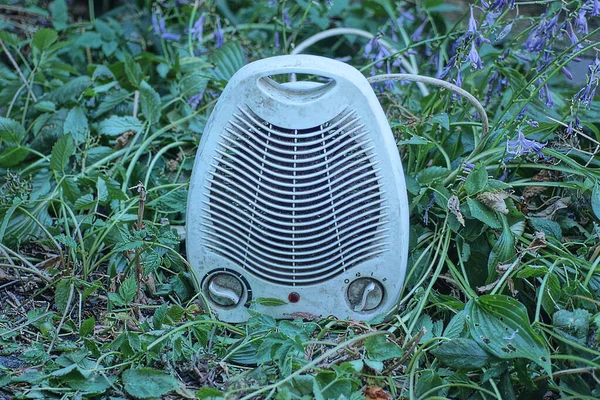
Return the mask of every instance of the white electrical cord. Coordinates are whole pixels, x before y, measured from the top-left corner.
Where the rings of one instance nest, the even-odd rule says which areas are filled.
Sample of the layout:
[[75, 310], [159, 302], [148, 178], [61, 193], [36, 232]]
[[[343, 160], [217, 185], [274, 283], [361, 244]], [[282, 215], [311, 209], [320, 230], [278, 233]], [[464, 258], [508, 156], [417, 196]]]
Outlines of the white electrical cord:
[[465, 90], [451, 83], [435, 78], [412, 74], [383, 74], [366, 78], [371, 83], [386, 81], [409, 81], [424, 84], [428, 84], [444, 88], [453, 92], [467, 99], [476, 109], [482, 121], [482, 136], [485, 136], [489, 130], [489, 122], [486, 111], [481, 103], [471, 94]]
[[[314, 35], [305, 40], [296, 46], [291, 52], [292, 55], [299, 54], [309, 47], [322, 40], [333, 36], [346, 35], [353, 35], [366, 38], [370, 40], [376, 36], [371, 33], [363, 30], [351, 28], [333, 28]], [[411, 74], [417, 74], [418, 71], [404, 56], [397, 54], [403, 67]], [[391, 53], [396, 53], [398, 50], [393, 47], [390, 43], [381, 38], [377, 41]], [[422, 82], [416, 82], [423, 96], [427, 96], [430, 92]]]

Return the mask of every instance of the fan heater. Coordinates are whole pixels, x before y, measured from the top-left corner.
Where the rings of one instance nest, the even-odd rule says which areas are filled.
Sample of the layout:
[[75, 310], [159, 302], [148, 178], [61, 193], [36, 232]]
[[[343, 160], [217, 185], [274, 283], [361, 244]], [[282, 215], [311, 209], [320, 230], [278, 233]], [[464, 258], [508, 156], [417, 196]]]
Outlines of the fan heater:
[[[278, 318], [307, 314], [366, 320], [385, 314], [397, 304], [405, 275], [409, 232], [408, 206], [403, 172], [396, 144], [384, 113], [369, 83], [359, 71], [345, 63], [317, 56], [291, 55], [265, 59], [248, 64], [233, 76], [220, 97], [207, 123], [198, 151], [192, 176], [187, 209], [187, 253], [205, 299], [221, 320], [241, 323], [249, 318], [249, 307]], [[301, 80], [278, 83], [276, 76], [288, 77], [297, 74], [319, 77], [318, 81]], [[258, 298], [274, 298], [282, 300], [283, 305], [270, 306], [254, 301]]]

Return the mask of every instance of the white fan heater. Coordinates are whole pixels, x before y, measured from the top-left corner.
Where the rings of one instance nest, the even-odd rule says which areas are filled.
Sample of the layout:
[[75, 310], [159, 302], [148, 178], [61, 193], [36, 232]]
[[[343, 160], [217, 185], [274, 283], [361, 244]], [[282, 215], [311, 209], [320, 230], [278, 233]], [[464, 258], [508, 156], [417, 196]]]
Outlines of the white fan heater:
[[[368, 320], [388, 312], [397, 304], [404, 279], [408, 247], [409, 215], [403, 172], [396, 144], [383, 111], [369, 83], [359, 71], [345, 63], [317, 56], [293, 55], [269, 58], [248, 64], [233, 76], [220, 97], [207, 123], [198, 151], [192, 176], [187, 209], [187, 253], [206, 300], [221, 320], [241, 323], [249, 318], [249, 307], [278, 318], [307, 315]], [[305, 74], [321, 78], [321, 82], [301, 81], [279, 83], [272, 77]], [[271, 306], [252, 301], [258, 298], [275, 298], [284, 301], [285, 305]]]

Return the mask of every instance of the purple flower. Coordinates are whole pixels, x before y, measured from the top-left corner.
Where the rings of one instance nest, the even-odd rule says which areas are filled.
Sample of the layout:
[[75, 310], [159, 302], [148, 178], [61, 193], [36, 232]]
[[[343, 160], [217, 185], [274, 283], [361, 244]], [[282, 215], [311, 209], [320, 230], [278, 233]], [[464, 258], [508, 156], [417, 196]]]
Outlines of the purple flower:
[[566, 77], [570, 80], [573, 80], [573, 76], [571, 72], [565, 67], [563, 66], [561, 69], [561, 70]]
[[588, 25], [586, 17], [586, 10], [582, 8], [578, 13], [577, 17], [575, 18], [574, 23], [578, 33], [588, 34]]
[[194, 24], [190, 32], [191, 32], [193, 38], [198, 41], [202, 42], [203, 38], [203, 26], [206, 16], [202, 15]]
[[280, 46], [280, 42], [279, 31], [275, 31], [274, 36], [274, 47], [275, 49], [279, 49]]
[[467, 58], [470, 62], [472, 67], [476, 69], [482, 69], [483, 67], [482, 61], [477, 51], [475, 44], [475, 42], [472, 42], [471, 47], [471, 49], [467, 57]]
[[506, 152], [511, 155], [510, 159], [522, 156], [523, 155], [536, 153], [539, 157], [543, 158], [542, 149], [547, 145], [535, 141], [526, 139], [523, 134], [519, 129], [517, 139], [507, 141], [506, 148]]
[[514, 22], [511, 22], [503, 28], [503, 30], [497, 35], [496, 40], [498, 40], [499, 41], [503, 39], [511, 32], [513, 25]]
[[471, 6], [470, 11], [470, 17], [468, 23], [468, 27], [467, 32], [472, 34], [473, 35], [477, 35], [478, 33], [477, 27], [477, 23], [474, 17], [473, 13], [473, 9]]
[[598, 0], [592, 0], [592, 7], [591, 14], [592, 16], [596, 16], [600, 15], [600, 1]]
[[[491, 11], [496, 10], [500, 12], [505, 8], [507, 4], [507, 0], [494, 0], [494, 1], [489, 8]], [[514, 6], [515, 1], [513, 0], [509, 0], [508, 2], [508, 6], [511, 10]]]
[[387, 59], [391, 54], [386, 48], [379, 43], [379, 35], [375, 35], [365, 46], [363, 56], [368, 59], [375, 62], [375, 66], [378, 68], [382, 68], [384, 65], [384, 61], [390, 62]]
[[283, 20], [286, 25], [291, 25], [291, 20], [287, 11], [284, 11], [283, 14]]
[[157, 9], [152, 15], [152, 23], [155, 34], [162, 37], [162, 39], [167, 40], [180, 40], [180, 35], [175, 34], [167, 32], [166, 27], [165, 21], [160, 10], [161, 9]]
[[539, 95], [542, 100], [545, 100], [545, 105], [550, 108], [553, 108], [554, 106], [553, 100], [548, 84], [544, 84], [544, 85], [541, 90], [540, 89]]
[[484, 23], [487, 26], [493, 26], [496, 21], [496, 19], [503, 13], [500, 11], [495, 12], [493, 11], [489, 11], [486, 16]]
[[597, 57], [594, 62], [588, 67], [587, 82], [586, 86], [579, 91], [576, 95], [575, 98], [579, 101], [585, 104], [590, 107], [595, 95], [596, 91], [598, 87], [600, 76], [600, 61]]
[[556, 14], [553, 18], [549, 20], [544, 17], [537, 26], [536, 26], [531, 30], [528, 38], [524, 44], [525, 49], [531, 52], [538, 52], [544, 50], [548, 50], [547, 42], [551, 39], [558, 29], [558, 23], [559, 14]]
[[205, 91], [201, 91], [201, 92], [191, 97], [187, 102], [192, 108], [192, 109], [196, 110], [199, 104], [202, 99], [204, 92]]
[[221, 26], [221, 23], [220, 18], [217, 18], [216, 27], [214, 31], [214, 35], [216, 48], [219, 48], [223, 46], [224, 34], [224, 32]]
[[425, 27], [428, 22], [428, 21], [426, 18], [415, 31], [412, 35], [411, 38], [414, 42], [420, 41], [421, 39], [422, 34]]

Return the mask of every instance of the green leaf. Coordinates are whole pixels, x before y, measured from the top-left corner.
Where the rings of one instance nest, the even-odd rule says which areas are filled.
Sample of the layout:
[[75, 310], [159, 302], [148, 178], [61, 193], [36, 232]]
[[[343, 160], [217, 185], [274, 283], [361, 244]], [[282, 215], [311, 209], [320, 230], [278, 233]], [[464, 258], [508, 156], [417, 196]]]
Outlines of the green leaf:
[[26, 158], [29, 153], [29, 149], [27, 147], [19, 146], [11, 146], [4, 149], [0, 154], [0, 167], [6, 168], [13, 167], [21, 163]]
[[593, 188], [591, 196], [591, 203], [592, 209], [597, 219], [600, 219], [600, 182], [596, 181]]
[[198, 399], [203, 400], [225, 400], [225, 398], [224, 394], [220, 391], [216, 389], [208, 387], [204, 387], [204, 388], [199, 389], [195, 394]]
[[140, 85], [140, 103], [141, 109], [147, 121], [151, 124], [153, 124], [159, 121], [161, 114], [161, 100], [159, 95], [149, 84], [144, 81]]
[[41, 101], [37, 102], [34, 106], [35, 109], [42, 112], [54, 112], [56, 109], [56, 105], [54, 102], [45, 100], [46, 101]]
[[144, 79], [144, 75], [142, 69], [139, 64], [134, 61], [132, 57], [127, 57], [124, 63], [124, 67], [125, 73], [128, 79], [132, 86], [138, 88]]
[[483, 164], [479, 163], [472, 171], [468, 176], [464, 184], [465, 189], [468, 195], [473, 195], [482, 191], [487, 187], [488, 183], [488, 174], [486, 169]]
[[499, 295], [485, 295], [475, 299], [470, 299], [465, 308], [468, 318], [468, 322], [472, 338], [484, 349], [495, 356], [503, 359], [526, 358], [542, 366], [548, 375], [552, 375], [550, 360], [550, 354], [543, 339], [533, 330], [524, 305], [509, 296]]
[[68, 10], [67, 5], [65, 0], [54, 0], [50, 5], [50, 11], [52, 15], [52, 23], [55, 29], [59, 30], [63, 30], [67, 26]]
[[77, 143], [83, 142], [85, 139], [85, 135], [89, 128], [88, 124], [88, 120], [83, 109], [78, 106], [71, 109], [68, 113], [63, 126], [63, 130], [65, 134], [71, 134]]
[[370, 360], [379, 361], [384, 361], [388, 359], [393, 358], [402, 357], [403, 353], [401, 348], [395, 343], [390, 343], [384, 335], [378, 335], [370, 337], [365, 340], [365, 347], [367, 355]]
[[579, 309], [575, 309], [574, 311], [560, 310], [553, 314], [552, 321], [555, 329], [562, 331], [567, 338], [573, 341], [585, 346], [588, 335], [591, 315], [587, 310]]
[[108, 201], [109, 199], [109, 194], [106, 182], [105, 180], [99, 177], [97, 180], [96, 185], [97, 192], [98, 196], [98, 200], [100, 203], [104, 203]]
[[125, 279], [122, 283], [119, 288], [119, 294], [123, 301], [127, 304], [131, 303], [134, 299], [137, 293], [137, 284], [135, 279], [132, 275], [129, 278]]
[[134, 369], [132, 368], [125, 371], [122, 375], [122, 379], [124, 386], [126, 392], [135, 398], [141, 399], [158, 398], [175, 389], [180, 386], [179, 382], [171, 376], [159, 370], [148, 368], [144, 368]]
[[76, 200], [74, 205], [74, 209], [77, 210], [87, 210], [93, 207], [96, 203], [96, 202], [92, 194], [85, 194]]
[[57, 172], [63, 172], [67, 165], [71, 156], [75, 154], [75, 147], [71, 135], [64, 135], [56, 142], [52, 149], [50, 164], [51, 169]]
[[182, 78], [179, 82], [180, 93], [184, 96], [191, 96], [195, 95], [204, 91], [209, 81], [209, 77], [205, 75], [206, 73], [202, 71], [198, 70], [194, 70], [182, 77]]
[[472, 339], [464, 338], [457, 338], [443, 343], [430, 352], [444, 364], [450, 367], [458, 369], [466, 369], [470, 370], [483, 368], [495, 359], [497, 359], [488, 353]]
[[114, 137], [118, 136], [128, 131], [132, 131], [137, 132], [141, 129], [142, 125], [140, 121], [137, 118], [129, 116], [114, 116], [114, 115], [109, 118], [101, 121], [98, 127], [98, 133], [109, 136]]
[[438, 166], [433, 166], [425, 169], [419, 172], [416, 177], [419, 182], [423, 185], [430, 185], [436, 181], [440, 180], [447, 177], [450, 171], [446, 168]]
[[466, 323], [466, 315], [463, 309], [456, 314], [454, 316], [450, 321], [446, 327], [443, 334], [444, 337], [452, 339], [458, 338], [463, 331], [465, 327]]
[[71, 288], [71, 280], [67, 278], [68, 279], [62, 279], [57, 283], [55, 291], [55, 304], [57, 309], [63, 314], [66, 310], [68, 300]]
[[167, 313], [168, 304], [167, 303], [163, 303], [162, 305], [155, 310], [152, 321], [154, 329], [161, 329], [162, 325], [164, 324]]
[[58, 33], [51, 29], [46, 28], [42, 29], [39, 29], [34, 35], [32, 39], [32, 44], [34, 48], [41, 52], [45, 50], [51, 46], [58, 38]]
[[472, 217], [482, 222], [491, 228], [496, 229], [500, 229], [502, 226], [495, 213], [485, 206], [479, 201], [475, 199], [468, 197], [467, 199], [467, 203]]
[[94, 332], [95, 324], [96, 322], [94, 317], [92, 316], [82, 322], [81, 325], [79, 332], [80, 336], [85, 337], [89, 336], [90, 335]]
[[45, 100], [49, 100], [54, 102], [58, 104], [62, 104], [67, 102], [75, 98], [80, 96], [86, 89], [92, 85], [92, 80], [87, 76], [80, 76], [67, 82], [61, 86], [55, 89], [50, 93], [44, 97]]
[[0, 140], [1, 140], [9, 144], [18, 145], [22, 140], [25, 136], [26, 132], [22, 125], [18, 122], [14, 120], [8, 118], [0, 117]]
[[555, 221], [550, 220], [541, 218], [530, 218], [529, 220], [531, 224], [536, 231], [540, 231], [544, 232], [546, 236], [555, 237], [558, 241], [562, 240], [562, 229], [559, 223]]
[[75, 249], [77, 248], [77, 242], [71, 237], [64, 234], [60, 234], [55, 236], [55, 239], [59, 242], [65, 245], [70, 248]]
[[213, 71], [213, 77], [218, 80], [225, 82], [228, 82], [231, 78], [239, 69], [245, 65], [246, 59], [242, 46], [237, 42], [229, 42], [219, 49], [214, 53], [211, 60], [215, 67]]

